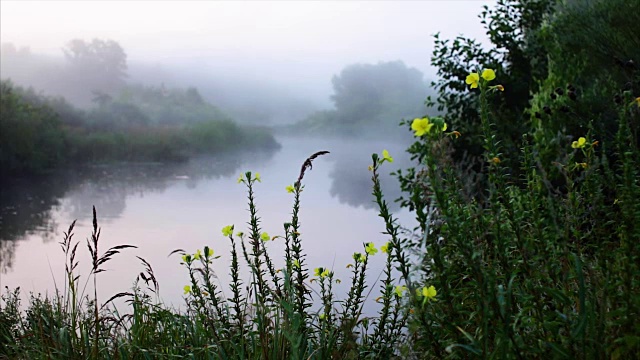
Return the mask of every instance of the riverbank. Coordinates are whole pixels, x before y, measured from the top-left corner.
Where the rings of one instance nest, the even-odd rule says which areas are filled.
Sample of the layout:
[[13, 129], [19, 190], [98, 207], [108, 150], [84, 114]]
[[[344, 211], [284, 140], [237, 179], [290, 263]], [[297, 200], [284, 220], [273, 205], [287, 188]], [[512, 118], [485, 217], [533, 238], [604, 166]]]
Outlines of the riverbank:
[[[183, 93], [176, 91], [174, 97], [162, 97], [151, 103], [133, 103], [125, 101], [112, 101], [103, 103], [91, 110], [76, 109], [62, 98], [48, 97], [14, 86], [9, 81], [1, 81], [0, 122], [0, 177], [44, 173], [53, 169], [77, 164], [128, 161], [180, 162], [196, 156], [207, 154], [224, 154], [236, 151], [256, 150], [273, 151], [281, 147], [267, 128], [258, 126], [244, 126], [235, 123], [214, 107], [202, 101], [194, 103]], [[170, 114], [162, 110], [168, 106], [172, 110]], [[140, 89], [143, 94], [151, 90]]]

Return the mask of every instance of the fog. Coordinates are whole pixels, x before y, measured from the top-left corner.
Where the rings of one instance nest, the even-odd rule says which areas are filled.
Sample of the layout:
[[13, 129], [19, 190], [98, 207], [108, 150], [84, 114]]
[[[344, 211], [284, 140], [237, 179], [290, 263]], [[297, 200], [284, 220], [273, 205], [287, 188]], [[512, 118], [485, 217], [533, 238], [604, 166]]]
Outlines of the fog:
[[[63, 63], [62, 48], [74, 38], [89, 41], [93, 39], [113, 40], [120, 44], [127, 56], [128, 83], [140, 82], [151, 85], [197, 87], [207, 100], [241, 121], [264, 115], [264, 108], [270, 108], [267, 114], [271, 123], [287, 123], [299, 120], [313, 111], [331, 108], [332, 77], [351, 64], [370, 64], [401, 60], [409, 67], [419, 69], [425, 76], [425, 82], [434, 78], [434, 71], [428, 66], [434, 42], [431, 37], [436, 31], [449, 38], [462, 34], [484, 40], [484, 33], [477, 17], [484, 5], [492, 5], [490, 1], [352, 2], [203, 2], [155, 2], [1, 1], [0, 39], [3, 44], [12, 43], [19, 49], [25, 47], [41, 58]], [[31, 70], [21, 74], [4, 59], [1, 78], [10, 78], [19, 85], [31, 85], [48, 93], [60, 88], [41, 80], [48, 74]], [[69, 99], [86, 107], [87, 99]]]

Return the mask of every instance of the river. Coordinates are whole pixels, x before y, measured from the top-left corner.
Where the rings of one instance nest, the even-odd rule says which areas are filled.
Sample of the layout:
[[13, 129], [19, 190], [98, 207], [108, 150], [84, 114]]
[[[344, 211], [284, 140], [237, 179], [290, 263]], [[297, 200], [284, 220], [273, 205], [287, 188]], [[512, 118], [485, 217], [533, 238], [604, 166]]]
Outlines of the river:
[[[218, 255], [214, 267], [221, 283], [225, 284], [229, 278], [229, 242], [221, 233], [222, 226], [233, 224], [237, 230], [246, 231], [248, 216], [245, 185], [236, 182], [240, 173], [246, 171], [260, 172], [262, 181], [255, 186], [257, 206], [264, 230], [271, 235], [283, 235], [283, 223], [290, 221], [293, 196], [284, 189], [297, 179], [303, 161], [315, 151], [326, 150], [331, 153], [314, 160], [313, 168], [305, 174], [301, 205], [302, 240], [309, 267], [331, 267], [342, 281], [342, 292], [348, 287], [350, 270], [345, 268], [354, 252], [363, 252], [362, 243], [373, 241], [378, 247], [389, 239], [383, 234], [384, 224], [372, 202], [370, 173], [371, 153], [388, 149], [396, 161], [383, 164], [383, 188], [390, 203], [400, 195], [397, 180], [387, 173], [410, 164], [405, 148], [408, 144], [392, 144], [381, 141], [350, 141], [280, 138], [281, 149], [273, 153], [248, 153], [196, 159], [184, 164], [119, 164], [66, 169], [39, 179], [18, 179], [2, 186], [0, 194], [0, 287], [20, 288], [23, 294], [33, 293], [51, 294], [63, 285], [65, 259], [59, 243], [73, 220], [77, 220], [73, 239], [80, 242], [78, 252], [80, 283], [84, 285], [91, 266], [85, 240], [91, 235], [92, 206], [96, 207], [101, 233], [99, 247], [100, 253], [115, 245], [130, 244], [138, 248], [125, 250], [104, 265], [107, 271], [98, 275], [99, 298], [105, 299], [116, 293], [129, 290], [143, 266], [136, 256], [146, 259], [152, 266], [160, 285], [160, 300], [177, 307], [183, 302], [183, 288], [188, 282], [188, 275], [178, 255], [168, 256], [172, 251], [180, 248], [192, 253], [208, 245]], [[283, 239], [277, 239], [266, 245], [277, 266], [282, 267]], [[379, 287], [373, 282], [381, 275], [384, 259], [379, 253], [371, 261], [370, 286]], [[414, 227], [411, 214], [392, 203], [391, 207], [403, 226]]]

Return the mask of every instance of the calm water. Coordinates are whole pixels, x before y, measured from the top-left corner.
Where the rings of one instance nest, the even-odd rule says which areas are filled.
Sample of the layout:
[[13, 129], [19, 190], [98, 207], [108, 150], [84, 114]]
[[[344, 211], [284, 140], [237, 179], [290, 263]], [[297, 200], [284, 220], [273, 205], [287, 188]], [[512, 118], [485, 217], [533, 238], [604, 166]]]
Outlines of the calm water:
[[[221, 284], [228, 282], [229, 242], [221, 233], [221, 227], [233, 223], [237, 230], [246, 231], [248, 218], [245, 186], [236, 182], [239, 173], [247, 170], [261, 172], [262, 182], [256, 186], [256, 200], [264, 231], [272, 235], [284, 234], [283, 223], [289, 221], [293, 196], [284, 189], [297, 178], [302, 163], [311, 153], [327, 149], [332, 153], [316, 160], [312, 170], [305, 175], [301, 209], [302, 239], [310, 267], [333, 267], [346, 289], [349, 273], [345, 265], [352, 262], [351, 254], [362, 249], [362, 242], [374, 241], [378, 246], [385, 242], [384, 225], [372, 203], [370, 173], [366, 168], [371, 162], [370, 153], [388, 149], [397, 161], [384, 165], [385, 173], [410, 164], [404, 152], [406, 144], [357, 141], [322, 141], [302, 139], [279, 139], [283, 149], [273, 153], [256, 153], [201, 159], [180, 165], [136, 164], [103, 166], [64, 171], [39, 180], [19, 180], [2, 186], [0, 194], [0, 287], [21, 288], [23, 292], [51, 293], [57, 284], [61, 287], [64, 274], [64, 257], [59, 244], [72, 221], [77, 218], [74, 240], [82, 242], [78, 248], [82, 286], [89, 271], [89, 257], [85, 242], [91, 233], [91, 207], [96, 206], [101, 234], [100, 253], [117, 244], [132, 244], [139, 248], [125, 251], [106, 264], [107, 272], [99, 274], [99, 295], [103, 300], [120, 291], [128, 291], [143, 267], [136, 256], [142, 257], [151, 263], [160, 284], [160, 295], [163, 301], [178, 306], [182, 301], [182, 289], [189, 281], [178, 255], [168, 256], [171, 251], [180, 248], [192, 253], [208, 244], [221, 257], [214, 262]], [[389, 202], [400, 196], [395, 178], [388, 176], [382, 180]], [[282, 239], [267, 243], [278, 267], [282, 266]], [[385, 260], [378, 254], [372, 261], [372, 279], [377, 279]], [[404, 226], [414, 226], [410, 213], [392, 206]]]

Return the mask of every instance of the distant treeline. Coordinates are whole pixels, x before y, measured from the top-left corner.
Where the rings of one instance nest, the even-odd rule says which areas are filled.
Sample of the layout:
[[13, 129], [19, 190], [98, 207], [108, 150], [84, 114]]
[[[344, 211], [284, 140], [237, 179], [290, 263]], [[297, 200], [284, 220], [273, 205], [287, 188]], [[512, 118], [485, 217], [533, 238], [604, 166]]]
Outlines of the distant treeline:
[[0, 173], [5, 176], [24, 173], [39, 173], [68, 163], [119, 161], [171, 161], [184, 160], [194, 155], [253, 148], [275, 149], [279, 146], [269, 131], [264, 128], [239, 126], [217, 108], [204, 101], [195, 88], [184, 90], [134, 86], [125, 86], [116, 97], [100, 92], [93, 92], [93, 107], [86, 110], [80, 110], [61, 97], [48, 97], [38, 93], [33, 89], [23, 89], [6, 80], [0, 83]]
[[170, 88], [196, 87], [203, 98], [214, 104], [226, 114], [230, 115], [237, 123], [268, 125], [287, 123], [304, 117], [318, 108], [315, 103], [318, 96], [311, 93], [301, 93], [292, 88], [291, 84], [283, 86], [260, 79], [250, 78], [246, 73], [218, 72], [207, 70], [212, 64], [206, 60], [195, 65], [192, 61], [164, 63], [129, 62], [125, 49], [116, 41], [108, 39], [73, 39], [63, 44], [59, 54], [44, 54], [35, 49], [8, 42], [0, 43], [0, 71], [3, 79], [11, 79], [14, 84], [26, 87], [33, 87], [47, 94], [62, 96], [73, 105], [82, 108], [93, 107], [93, 91], [99, 91], [114, 96], [127, 86], [133, 84], [158, 85], [163, 84]]

